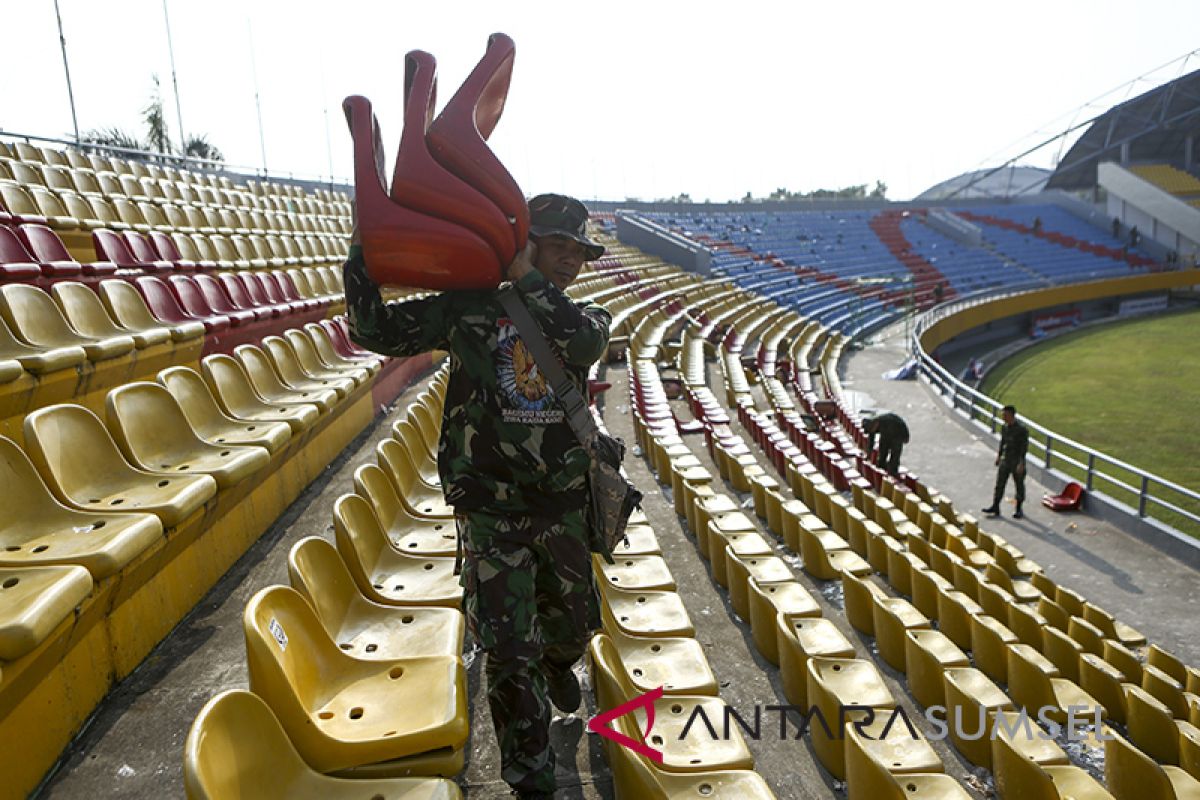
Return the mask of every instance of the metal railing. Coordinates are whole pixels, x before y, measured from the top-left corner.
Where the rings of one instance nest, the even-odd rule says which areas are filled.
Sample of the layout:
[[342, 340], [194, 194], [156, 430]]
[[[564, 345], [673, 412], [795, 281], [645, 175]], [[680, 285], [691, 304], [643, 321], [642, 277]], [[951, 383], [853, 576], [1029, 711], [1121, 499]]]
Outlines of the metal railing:
[[[1055, 432], [1025, 417], [1019, 417], [1030, 431], [1029, 454], [1041, 466], [1080, 481], [1091, 492], [1099, 492], [1115, 502], [1129, 514], [1141, 520], [1151, 518], [1170, 527], [1200, 535], [1200, 493], [1177, 484]], [[911, 339], [912, 355], [917, 358], [919, 374], [940, 393], [947, 404], [984, 426], [997, 438], [1002, 425], [1001, 412], [1003, 404], [959, 380], [924, 350], [920, 337], [936, 322], [971, 307], [1024, 292], [1008, 291], [1000, 293], [978, 293], [941, 305], [920, 316]]]

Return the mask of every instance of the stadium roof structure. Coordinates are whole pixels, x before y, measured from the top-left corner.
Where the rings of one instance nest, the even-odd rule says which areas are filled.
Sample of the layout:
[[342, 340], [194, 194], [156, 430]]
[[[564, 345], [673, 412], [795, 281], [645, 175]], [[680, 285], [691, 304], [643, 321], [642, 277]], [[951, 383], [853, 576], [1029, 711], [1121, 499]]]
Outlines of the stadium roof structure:
[[1027, 166], [1008, 165], [1004, 167], [983, 169], [964, 173], [934, 185], [914, 198], [914, 202], [933, 202], [953, 197], [957, 199], [980, 198], [998, 199], [1012, 197], [1016, 195], [1041, 191], [1051, 173], [1049, 169]]
[[[1156, 161], [1185, 165], [1185, 146], [1200, 140], [1200, 70], [1196, 70], [1113, 107], [1095, 119], [1064, 156], [1046, 185], [1047, 189], [1077, 190], [1088, 189], [1097, 185], [1097, 166], [1100, 161]], [[1127, 151], [1122, 159], [1122, 148]]]

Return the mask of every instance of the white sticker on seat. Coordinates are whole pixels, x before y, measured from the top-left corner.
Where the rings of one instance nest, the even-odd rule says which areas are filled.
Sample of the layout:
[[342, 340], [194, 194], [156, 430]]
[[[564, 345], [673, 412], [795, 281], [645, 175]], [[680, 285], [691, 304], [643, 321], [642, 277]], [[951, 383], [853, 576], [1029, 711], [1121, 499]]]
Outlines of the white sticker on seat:
[[282, 651], [285, 651], [288, 644], [288, 639], [282, 627], [274, 617], [269, 622], [269, 630], [279, 645]]

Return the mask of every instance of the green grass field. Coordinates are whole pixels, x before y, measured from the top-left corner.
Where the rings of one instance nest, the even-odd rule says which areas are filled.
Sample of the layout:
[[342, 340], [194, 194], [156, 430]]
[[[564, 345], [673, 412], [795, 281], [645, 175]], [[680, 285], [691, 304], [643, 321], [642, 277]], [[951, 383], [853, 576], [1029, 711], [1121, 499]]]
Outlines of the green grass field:
[[[1015, 405], [1019, 413], [1071, 439], [1193, 490], [1200, 491], [1200, 310], [1142, 319], [1122, 321], [1070, 333], [1032, 347], [1001, 363], [987, 375], [982, 390], [997, 400]], [[1151, 507], [1149, 514], [1198, 536], [1200, 527], [1186, 524], [1184, 517]], [[1114, 484], [1099, 481], [1094, 487], [1133, 506], [1135, 496]], [[1051, 463], [1059, 469], [1081, 476], [1081, 472], [1060, 461]], [[1200, 514], [1200, 504], [1180, 504]], [[1031, 448], [1031, 457], [1040, 459], [1040, 448]], [[1138, 483], [1130, 476], [1119, 476], [1128, 483]]]

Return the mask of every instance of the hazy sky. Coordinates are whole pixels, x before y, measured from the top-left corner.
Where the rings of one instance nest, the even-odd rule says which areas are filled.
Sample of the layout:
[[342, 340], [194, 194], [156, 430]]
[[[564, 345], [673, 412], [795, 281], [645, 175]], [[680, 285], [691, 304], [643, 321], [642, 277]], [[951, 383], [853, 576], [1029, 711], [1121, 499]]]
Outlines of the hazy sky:
[[[189, 133], [204, 133], [235, 165], [262, 166], [255, 98], [256, 65], [268, 168], [310, 175], [351, 175], [351, 152], [340, 103], [345, 94], [362, 93], [374, 102], [389, 153], [399, 143], [404, 53], [424, 48], [439, 58], [440, 100], [448, 99], [482, 53], [489, 33], [502, 30], [514, 38], [518, 52], [509, 103], [491, 144], [528, 194], [551, 190], [607, 199], [664, 197], [687, 191], [695, 199], [725, 200], [785, 187], [793, 191], [886, 181], [895, 200], [908, 198], [940, 180], [1017, 153], [1039, 131], [1049, 136], [1066, 126], [1077, 107], [1200, 46], [1200, 3], [1195, 0], [985, 2], [625, 2], [394, 2], [279, 0], [168, 0], [184, 126]], [[153, 73], [161, 80], [171, 134], [178, 135], [162, 0], [60, 0], [80, 128], [140, 128], [139, 112], [150, 93]], [[0, 129], [51, 136], [70, 135], [71, 122], [52, 0], [0, 0], [5, 30], [4, 77], [0, 79]], [[1133, 95], [1182, 73], [1177, 64], [1138, 86]], [[1024, 163], [1049, 166], [1057, 150], [1050, 148]], [[1093, 113], [1132, 95], [1106, 96]], [[1192, 57], [1181, 70], [1200, 69], [1200, 57]]]

